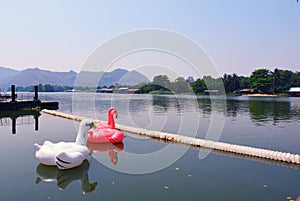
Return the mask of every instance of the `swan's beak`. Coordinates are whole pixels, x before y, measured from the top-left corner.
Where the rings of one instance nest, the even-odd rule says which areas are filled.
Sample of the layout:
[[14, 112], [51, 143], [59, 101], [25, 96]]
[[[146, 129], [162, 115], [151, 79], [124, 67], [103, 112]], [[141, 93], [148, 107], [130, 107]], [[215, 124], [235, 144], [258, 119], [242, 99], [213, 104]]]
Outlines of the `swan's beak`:
[[92, 122], [85, 125], [88, 126], [91, 128], [96, 128], [96, 124], [95, 126], [94, 122]]

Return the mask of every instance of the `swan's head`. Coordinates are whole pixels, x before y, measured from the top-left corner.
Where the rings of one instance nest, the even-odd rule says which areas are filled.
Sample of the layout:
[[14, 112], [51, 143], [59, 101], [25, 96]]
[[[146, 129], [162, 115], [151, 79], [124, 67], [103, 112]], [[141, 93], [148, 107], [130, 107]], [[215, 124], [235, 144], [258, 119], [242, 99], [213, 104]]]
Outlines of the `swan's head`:
[[95, 125], [93, 121], [89, 119], [85, 119], [81, 121], [80, 125], [87, 128], [88, 129], [90, 129], [94, 127]]
[[88, 132], [91, 128], [95, 127], [95, 126], [94, 122], [90, 119], [85, 119], [81, 121], [79, 128], [78, 134], [76, 140], [76, 142], [77, 144], [86, 145], [88, 136]]

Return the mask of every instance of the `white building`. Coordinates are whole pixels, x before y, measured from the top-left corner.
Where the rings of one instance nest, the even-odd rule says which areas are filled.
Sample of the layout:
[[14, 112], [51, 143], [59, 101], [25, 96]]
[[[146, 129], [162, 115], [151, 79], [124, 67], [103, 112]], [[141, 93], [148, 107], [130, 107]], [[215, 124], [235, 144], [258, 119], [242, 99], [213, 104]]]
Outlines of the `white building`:
[[293, 96], [300, 97], [300, 87], [291, 87], [288, 92], [290, 96]]

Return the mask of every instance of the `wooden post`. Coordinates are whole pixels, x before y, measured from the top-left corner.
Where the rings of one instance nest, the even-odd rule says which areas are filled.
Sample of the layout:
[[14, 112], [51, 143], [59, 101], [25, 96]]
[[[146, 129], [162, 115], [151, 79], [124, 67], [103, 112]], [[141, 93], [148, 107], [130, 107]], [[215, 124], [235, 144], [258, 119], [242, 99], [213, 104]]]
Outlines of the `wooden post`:
[[39, 115], [34, 115], [35, 127], [35, 131], [38, 131], [39, 127]]
[[16, 119], [18, 118], [14, 117], [10, 120], [12, 120], [12, 134], [16, 134]]
[[34, 86], [35, 96], [34, 97], [34, 101], [38, 101], [38, 86], [36, 86], [38, 85]]
[[11, 85], [11, 94], [12, 102], [15, 102], [16, 98], [16, 94], [15, 91], [16, 93], [15, 89], [15, 85]]

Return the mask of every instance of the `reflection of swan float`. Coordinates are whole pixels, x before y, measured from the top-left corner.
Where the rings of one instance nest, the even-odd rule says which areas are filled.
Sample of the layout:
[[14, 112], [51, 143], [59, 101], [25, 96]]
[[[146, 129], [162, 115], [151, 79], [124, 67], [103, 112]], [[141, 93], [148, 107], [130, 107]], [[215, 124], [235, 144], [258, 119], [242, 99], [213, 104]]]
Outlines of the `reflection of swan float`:
[[114, 115], [115, 115], [117, 119], [118, 113], [116, 109], [117, 108], [110, 108], [108, 112], [108, 122], [106, 123], [98, 123], [96, 128], [94, 128], [90, 130], [88, 136], [89, 134], [88, 140], [89, 142], [98, 143], [108, 143], [106, 142], [114, 143], [118, 143], [123, 141], [124, 137], [124, 133], [116, 129], [115, 130], [115, 126]]
[[39, 164], [36, 170], [38, 177], [36, 180], [37, 184], [41, 182], [41, 181], [48, 182], [57, 182], [57, 186], [62, 190], [66, 188], [70, 183], [79, 179], [83, 194], [94, 191], [97, 185], [97, 182], [91, 183], [89, 182], [88, 171], [90, 165], [88, 161], [84, 160], [82, 164], [79, 166], [75, 168], [67, 170], [59, 170], [57, 167], [53, 166], [48, 166], [41, 164]]
[[86, 145], [87, 141], [88, 131], [94, 124], [91, 120], [82, 120], [80, 124], [78, 133], [77, 135], [76, 142], [63, 142], [53, 143], [49, 141], [45, 141], [43, 145], [39, 145], [35, 142], [36, 151], [35, 155], [39, 162], [45, 165], [56, 165], [60, 169], [69, 169], [80, 165], [87, 158], [89, 154], [89, 150]]
[[118, 161], [118, 155], [117, 157], [118, 152], [121, 152], [124, 148], [124, 144], [122, 142], [113, 144], [111, 143], [94, 143], [88, 142], [87, 145], [91, 153], [98, 152], [108, 152], [111, 162], [114, 165], [116, 165]]

